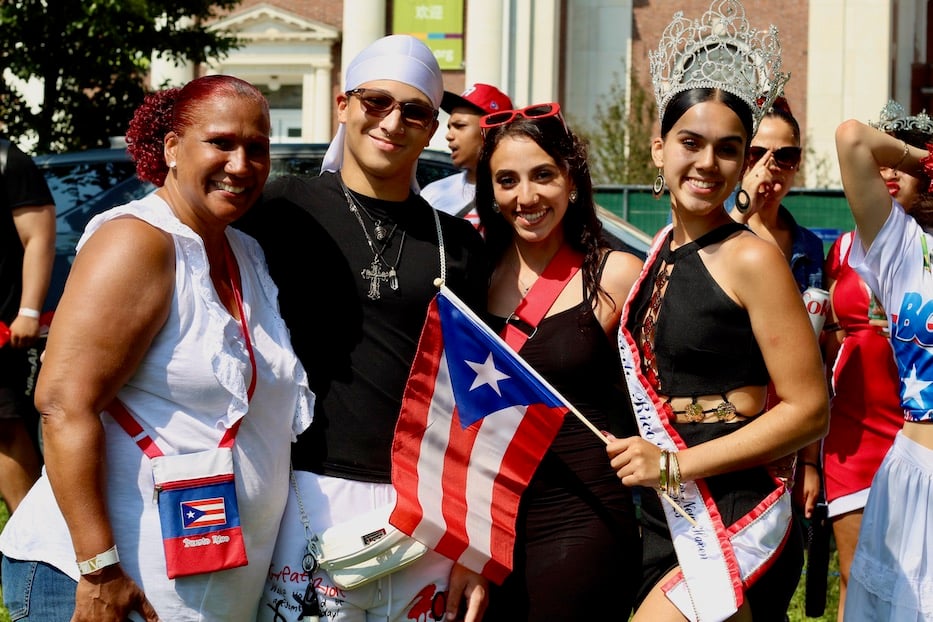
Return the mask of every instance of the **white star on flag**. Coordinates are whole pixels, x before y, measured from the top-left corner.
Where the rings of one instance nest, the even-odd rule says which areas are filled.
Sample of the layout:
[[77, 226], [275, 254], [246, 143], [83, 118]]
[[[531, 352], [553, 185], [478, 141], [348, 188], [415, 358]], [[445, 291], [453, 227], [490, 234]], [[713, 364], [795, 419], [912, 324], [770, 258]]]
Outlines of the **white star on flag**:
[[471, 391], [484, 385], [489, 385], [498, 395], [502, 395], [498, 382], [511, 378], [508, 375], [496, 369], [492, 353], [490, 352], [485, 362], [481, 364], [476, 362], [466, 361], [467, 365], [477, 373], [477, 375], [470, 388]]
[[909, 377], [900, 379], [905, 387], [903, 398], [905, 402], [913, 400], [919, 406], [923, 406], [924, 402], [922, 398], [922, 392], [933, 383], [933, 382], [925, 381], [918, 379], [916, 373], [916, 366], [912, 367]]

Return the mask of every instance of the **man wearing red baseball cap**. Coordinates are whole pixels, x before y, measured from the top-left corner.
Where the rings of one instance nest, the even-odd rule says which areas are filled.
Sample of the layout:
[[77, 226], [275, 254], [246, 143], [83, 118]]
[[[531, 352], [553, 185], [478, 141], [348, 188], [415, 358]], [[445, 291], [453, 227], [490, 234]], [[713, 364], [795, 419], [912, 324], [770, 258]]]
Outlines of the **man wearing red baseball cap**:
[[440, 106], [449, 116], [446, 138], [453, 163], [463, 171], [431, 183], [422, 189], [421, 196], [436, 209], [468, 219], [475, 227], [479, 228], [479, 218], [474, 205], [476, 169], [483, 140], [480, 127], [480, 118], [486, 114], [514, 108], [510, 98], [496, 87], [487, 84], [475, 83], [460, 95], [445, 91]]

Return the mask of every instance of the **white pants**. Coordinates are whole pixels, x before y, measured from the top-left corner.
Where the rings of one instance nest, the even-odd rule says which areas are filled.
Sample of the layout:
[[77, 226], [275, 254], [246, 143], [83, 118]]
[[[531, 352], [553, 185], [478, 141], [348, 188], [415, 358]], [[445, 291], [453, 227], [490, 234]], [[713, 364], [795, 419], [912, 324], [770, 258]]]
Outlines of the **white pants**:
[[[321, 621], [338, 622], [429, 622], [443, 619], [446, 609], [446, 591], [453, 562], [431, 550], [412, 565], [354, 590], [345, 590], [334, 585], [327, 573], [319, 570], [310, 577], [302, 568], [302, 560], [307, 550], [307, 541], [295, 491], [291, 488], [257, 617], [257, 622], [295, 622], [300, 620], [301, 603], [309, 584], [309, 580], [313, 582], [322, 611]], [[302, 503], [312, 532], [320, 533], [327, 528], [375, 508], [395, 503], [395, 492], [391, 484], [376, 484], [322, 476], [302, 471], [294, 471]]]
[[919, 622], [933, 620], [933, 516], [933, 450], [928, 449], [899, 433], [873, 480], [864, 513], [847, 589], [845, 621], [898, 622]]

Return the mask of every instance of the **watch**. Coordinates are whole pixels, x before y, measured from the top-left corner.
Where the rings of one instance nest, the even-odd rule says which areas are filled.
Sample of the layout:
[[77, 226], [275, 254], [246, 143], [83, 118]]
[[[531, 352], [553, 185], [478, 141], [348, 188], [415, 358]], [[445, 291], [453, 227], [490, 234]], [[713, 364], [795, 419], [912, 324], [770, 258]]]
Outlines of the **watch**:
[[90, 574], [109, 566], [119, 563], [119, 556], [115, 544], [113, 547], [85, 561], [78, 561], [77, 564], [80, 574], [85, 575]]

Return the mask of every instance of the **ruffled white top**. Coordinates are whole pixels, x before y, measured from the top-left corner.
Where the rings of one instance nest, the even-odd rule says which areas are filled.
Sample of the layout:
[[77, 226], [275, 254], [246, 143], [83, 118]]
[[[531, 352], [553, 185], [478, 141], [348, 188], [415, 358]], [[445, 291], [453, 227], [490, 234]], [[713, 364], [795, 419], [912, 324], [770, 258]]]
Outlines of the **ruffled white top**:
[[[239, 267], [244, 308], [257, 366], [257, 384], [251, 401], [246, 397], [252, 370], [241, 327], [221, 303], [210, 280], [208, 259], [201, 238], [176, 218], [168, 205], [155, 194], [110, 210], [92, 219], [78, 244], [78, 251], [103, 223], [118, 217], [137, 217], [172, 235], [175, 247], [175, 290], [168, 319], [133, 376], [118, 396], [165, 454], [196, 452], [216, 447], [226, 429], [242, 418], [234, 447], [236, 488], [249, 565], [232, 570], [171, 580], [167, 579], [157, 506], [153, 500], [153, 479], [149, 460], [123, 429], [105, 412], [101, 417], [106, 433], [107, 505], [123, 567], [141, 585], [163, 620], [253, 620], [289, 491], [290, 443], [311, 424], [314, 400], [304, 370], [290, 346], [289, 333], [278, 311], [277, 292], [257, 241], [230, 227], [226, 233]], [[47, 562], [74, 578], [79, 578], [70, 536], [44, 473], [0, 535], [0, 550], [10, 558]]]

